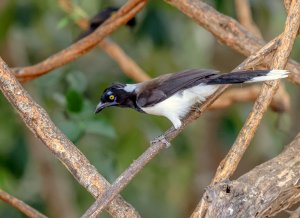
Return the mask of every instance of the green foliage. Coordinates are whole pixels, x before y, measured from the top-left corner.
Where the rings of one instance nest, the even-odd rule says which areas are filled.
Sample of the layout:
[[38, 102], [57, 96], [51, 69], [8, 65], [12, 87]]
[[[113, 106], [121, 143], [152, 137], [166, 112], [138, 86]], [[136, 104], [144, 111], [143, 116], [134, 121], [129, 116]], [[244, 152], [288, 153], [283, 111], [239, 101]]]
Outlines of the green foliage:
[[150, 38], [154, 45], [159, 47], [170, 46], [172, 41], [170, 34], [170, 26], [167, 22], [167, 18], [165, 14], [160, 8], [159, 6], [155, 6], [155, 4], [150, 4], [146, 9], [146, 11], [143, 19], [141, 22], [140, 27], [138, 32], [138, 36], [142, 36], [148, 38]]
[[81, 95], [75, 90], [72, 89], [68, 90], [66, 94], [67, 106], [68, 110], [71, 112], [79, 113], [82, 110], [83, 106], [83, 99]]

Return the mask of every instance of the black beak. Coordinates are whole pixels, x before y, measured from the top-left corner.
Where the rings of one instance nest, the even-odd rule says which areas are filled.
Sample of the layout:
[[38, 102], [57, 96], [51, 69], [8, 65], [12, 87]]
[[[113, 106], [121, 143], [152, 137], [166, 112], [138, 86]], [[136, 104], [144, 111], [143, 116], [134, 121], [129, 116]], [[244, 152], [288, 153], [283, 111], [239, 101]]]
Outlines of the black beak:
[[97, 106], [95, 112], [95, 113], [99, 113], [101, 111], [105, 108], [108, 107], [115, 105], [115, 103], [113, 102], [108, 102], [104, 103], [100, 102]]

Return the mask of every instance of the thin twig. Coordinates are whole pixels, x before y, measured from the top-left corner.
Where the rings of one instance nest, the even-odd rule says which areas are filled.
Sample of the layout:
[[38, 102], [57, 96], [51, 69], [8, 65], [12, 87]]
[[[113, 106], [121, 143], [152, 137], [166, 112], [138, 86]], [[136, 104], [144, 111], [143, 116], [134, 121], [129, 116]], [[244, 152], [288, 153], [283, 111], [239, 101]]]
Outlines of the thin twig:
[[144, 72], [142, 68], [137, 65], [135, 61], [126, 54], [117, 44], [112, 42], [113, 41], [105, 40], [101, 42], [99, 46], [112, 58], [116, 61], [125, 74], [126, 75], [134, 80], [138, 82], [142, 82], [147, 80], [151, 78]]
[[[105, 39], [99, 43], [99, 47], [103, 49], [111, 58], [117, 62], [119, 66], [127, 76], [138, 82], [141, 82], [150, 79], [150, 78], [136, 62], [123, 51], [121, 47], [111, 40]], [[61, 6], [67, 13], [72, 14], [76, 13], [76, 11], [79, 11], [84, 14], [86, 13], [78, 6], [74, 4], [69, 0], [58, 0], [58, 1]], [[88, 21], [87, 17], [82, 17], [78, 19], [75, 19], [76, 24], [81, 28], [84, 30], [86, 30], [88, 26]]]
[[40, 76], [46, 73], [70, 62], [76, 59], [89, 51], [93, 48], [102, 40], [107, 36], [129, 21], [133, 17], [143, 8], [146, 3], [146, 0], [131, 0], [122, 7], [113, 15], [105, 22], [92, 33], [88, 36], [73, 44], [67, 48], [53, 55], [41, 62], [35, 65], [27, 67], [14, 69], [17, 78], [24, 81]]
[[[214, 95], [207, 99], [207, 101], [202, 104], [198, 110], [193, 111], [183, 120], [183, 124], [180, 129], [175, 129], [172, 127], [168, 130], [161, 136], [151, 142], [151, 146], [135, 161], [120, 175], [108, 190], [99, 198], [96, 201], [86, 212], [82, 217], [94, 217], [113, 199], [116, 194], [121, 192], [129, 183], [141, 170], [145, 165], [149, 162], [162, 150], [167, 147], [168, 143], [176, 137], [184, 128], [187, 125], [201, 116], [204, 111], [222, 94], [229, 85], [225, 85], [218, 89]], [[252, 55], [239, 65], [235, 70], [242, 69], [246, 69], [250, 66], [255, 66], [251, 63], [261, 64], [257, 60], [262, 60], [261, 55], [267, 56], [274, 52], [274, 47], [278, 44], [278, 40], [273, 40], [270, 42], [255, 54]]]
[[[261, 89], [261, 85], [250, 85], [252, 86], [244, 87], [239, 87], [230, 89], [225, 92], [209, 107], [209, 110], [219, 110], [225, 108], [226, 108], [237, 102], [248, 102], [255, 101], [259, 95]], [[279, 89], [276, 93], [271, 102], [270, 107], [273, 111], [280, 112], [285, 112], [289, 110], [290, 108], [290, 100], [289, 96], [286, 91], [281, 85]]]
[[[266, 44], [261, 38], [257, 37], [232, 18], [220, 13], [210, 6], [203, 1], [193, 0], [164, 0], [168, 3], [176, 7], [182, 12], [193, 19], [197, 23], [213, 34], [219, 42], [223, 43], [233, 49], [244, 55], [248, 56], [254, 53]], [[300, 86], [300, 64], [290, 59], [286, 67], [291, 73], [289, 75], [288, 80]], [[267, 58], [264, 58], [264, 64], [270, 69], [271, 57]]]
[[[14, 75], [0, 57], [0, 89], [5, 96], [19, 114], [27, 126], [43, 143], [53, 154], [57, 158], [62, 162], [83, 187], [84, 187], [95, 197], [96, 197], [102, 194], [104, 190], [108, 188], [109, 184], [102, 175], [99, 174], [96, 169], [80, 151], [76, 147], [53, 123], [44, 109], [38, 105], [16, 79]], [[133, 207], [126, 202], [120, 197], [120, 196], [114, 200], [107, 209], [112, 216], [119, 217], [139, 217], [139, 214], [135, 211]]]
[[235, 4], [237, 16], [240, 23], [250, 31], [256, 35], [257, 37], [262, 38], [261, 32], [253, 21], [251, 11], [249, 0], [235, 0]]
[[22, 201], [11, 195], [1, 189], [0, 190], [0, 199], [5, 202], [9, 204], [23, 213], [27, 216], [33, 218], [46, 218], [46, 216], [42, 214], [33, 208]]
[[[272, 81], [264, 84], [261, 91], [260, 95], [254, 105], [253, 108], [248, 117], [235, 142], [228, 153], [225, 158], [220, 164], [218, 168], [214, 178], [211, 184], [216, 184], [222, 180], [227, 179], [234, 173], [241, 159], [256, 131], [260, 123], [262, 118], [268, 107], [279, 85], [279, 81]], [[278, 47], [275, 53], [274, 58], [272, 65], [272, 69], [284, 69], [288, 60], [295, 39], [300, 25], [300, 1], [293, 1], [291, 9], [286, 20], [285, 30], [281, 36], [281, 43]], [[204, 217], [208, 206], [208, 204], [203, 197], [191, 217]]]

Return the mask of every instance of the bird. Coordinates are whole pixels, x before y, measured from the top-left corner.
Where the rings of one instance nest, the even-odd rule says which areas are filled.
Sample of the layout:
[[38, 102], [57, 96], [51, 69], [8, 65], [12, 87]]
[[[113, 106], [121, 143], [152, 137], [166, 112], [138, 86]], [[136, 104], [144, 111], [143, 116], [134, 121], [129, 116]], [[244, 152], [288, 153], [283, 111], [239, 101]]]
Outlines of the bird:
[[[109, 18], [117, 11], [120, 9], [117, 7], [115, 7], [111, 6], [104, 9], [99, 12], [89, 20], [89, 26], [87, 30], [81, 34], [80, 35], [77, 39], [78, 40], [79, 40], [89, 35], [93, 32]], [[126, 24], [128, 26], [132, 28], [136, 25], [136, 19], [134, 16], [133, 18], [129, 20]]]
[[289, 72], [285, 70], [278, 70], [274, 69], [268, 70], [251, 70], [237, 71], [229, 73], [219, 73], [219, 71], [208, 69], [191, 69], [171, 74], [165, 74], [150, 80], [134, 84], [127, 84], [116, 82], [104, 90], [100, 100], [96, 107], [95, 113], [98, 113], [105, 108], [113, 106], [124, 108], [131, 108], [139, 112], [155, 115], [163, 116], [169, 119], [172, 123], [176, 130], [182, 126], [182, 120], [191, 110], [195, 103], [203, 103], [207, 98], [215, 93], [220, 86], [227, 84], [252, 83], [279, 79], [287, 77]]

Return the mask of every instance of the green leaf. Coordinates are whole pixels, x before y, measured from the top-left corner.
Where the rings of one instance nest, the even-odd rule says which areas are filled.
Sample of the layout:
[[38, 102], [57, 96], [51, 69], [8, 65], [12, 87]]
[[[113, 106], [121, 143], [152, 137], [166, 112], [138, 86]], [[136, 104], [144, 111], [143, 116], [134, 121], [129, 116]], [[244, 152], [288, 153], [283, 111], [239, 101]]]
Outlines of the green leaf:
[[59, 29], [62, 29], [68, 25], [70, 20], [68, 17], [63, 17], [65, 18], [60, 19], [57, 25], [58, 30]]
[[78, 124], [72, 121], [67, 121], [69, 120], [62, 122], [58, 124], [59, 127], [69, 139], [73, 142], [77, 141], [80, 137], [82, 134], [82, 130]]
[[116, 136], [116, 134], [114, 128], [106, 123], [102, 122], [98, 120], [93, 120], [85, 123], [85, 131], [88, 133], [90, 133], [105, 136], [112, 138], [115, 138]]
[[87, 86], [87, 81], [86, 77], [82, 72], [78, 71], [72, 71], [72, 72], [67, 74], [66, 79], [70, 87], [75, 90], [81, 93], [85, 91]]
[[83, 106], [83, 99], [82, 95], [75, 90], [69, 89], [66, 95], [67, 105], [68, 110], [71, 112], [79, 113], [82, 110]]

